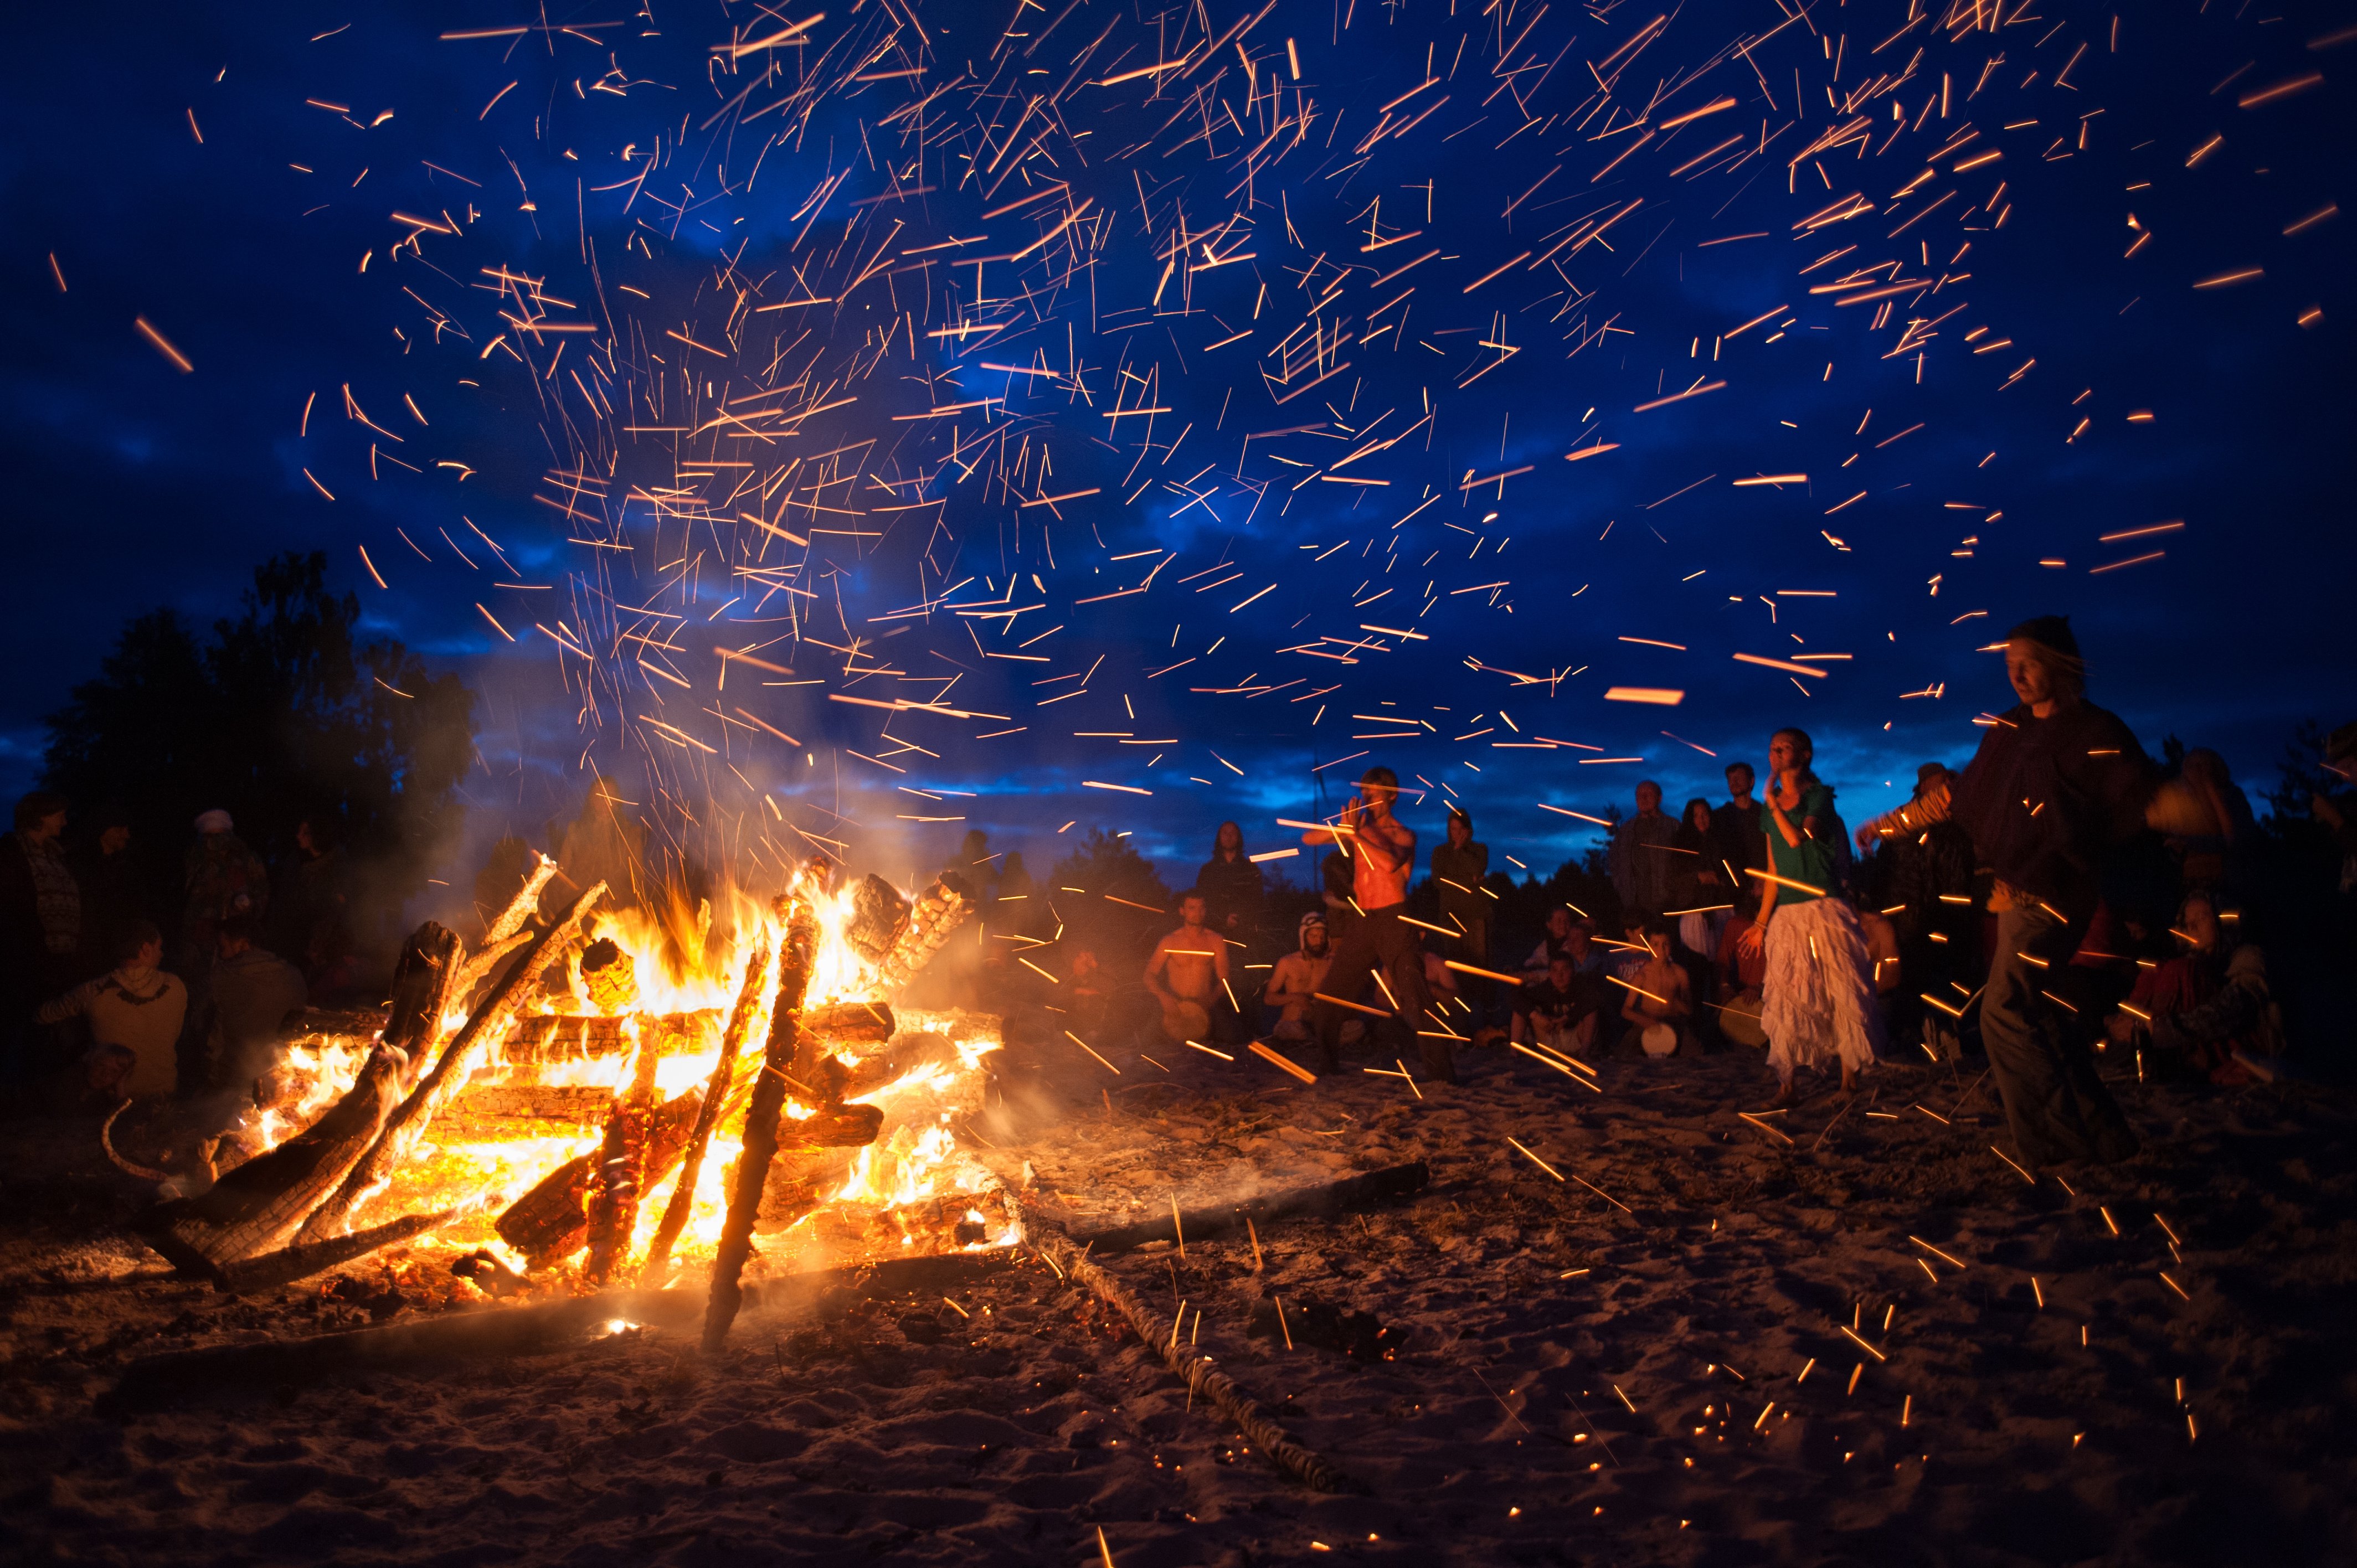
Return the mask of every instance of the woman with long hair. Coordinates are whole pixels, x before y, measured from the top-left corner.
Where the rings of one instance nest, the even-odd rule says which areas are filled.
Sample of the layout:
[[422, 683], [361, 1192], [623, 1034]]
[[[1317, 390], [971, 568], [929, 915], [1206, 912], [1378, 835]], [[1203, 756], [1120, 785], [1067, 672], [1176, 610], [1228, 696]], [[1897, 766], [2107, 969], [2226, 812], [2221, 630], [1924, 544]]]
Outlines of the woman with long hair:
[[1831, 841], [1837, 829], [1831, 790], [1812, 773], [1813, 744], [1804, 731], [1790, 727], [1776, 732], [1770, 746], [1770, 783], [1760, 810], [1769, 855], [1757, 923], [1740, 938], [1745, 951], [1766, 953], [1761, 1023], [1769, 1037], [1769, 1060], [1779, 1078], [1778, 1108], [1797, 1103], [1794, 1071], [1803, 1066], [1824, 1070], [1838, 1065], [1843, 1092], [1854, 1090], [1857, 1074], [1874, 1060], [1884, 1044], [1867, 950], [1854, 910], [1835, 894], [1836, 864]]

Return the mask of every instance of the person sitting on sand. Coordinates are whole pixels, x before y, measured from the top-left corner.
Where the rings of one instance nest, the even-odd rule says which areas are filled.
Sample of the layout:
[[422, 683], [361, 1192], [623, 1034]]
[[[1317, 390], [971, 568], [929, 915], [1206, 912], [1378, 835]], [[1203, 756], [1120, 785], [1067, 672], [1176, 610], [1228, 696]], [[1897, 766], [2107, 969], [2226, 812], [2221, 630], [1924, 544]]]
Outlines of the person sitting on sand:
[[1648, 1057], [1691, 1056], [1701, 1054], [1692, 1025], [1694, 1006], [1690, 974], [1672, 958], [1673, 941], [1666, 918], [1657, 916], [1646, 918], [1637, 929], [1647, 957], [1628, 978], [1620, 1015], [1628, 1026], [1620, 1045], [1624, 1053], [1639, 1053]]
[[1321, 989], [1333, 960], [1323, 912], [1313, 910], [1303, 915], [1297, 925], [1297, 950], [1278, 959], [1263, 996], [1267, 1005], [1279, 1011], [1273, 1033], [1276, 1038], [1298, 1041], [1309, 1038], [1308, 1014], [1313, 995]]
[[1587, 1049], [1593, 1042], [1602, 1007], [1596, 993], [1599, 983], [1592, 977], [1579, 973], [1568, 954], [1559, 954], [1551, 961], [1545, 980], [1524, 983], [1514, 995], [1510, 1037], [1514, 1043], [1544, 1045], [1559, 1051], [1570, 1052]]
[[2179, 1058], [2187, 1067], [2223, 1087], [2252, 1082], [2255, 1076], [2238, 1058], [2266, 1058], [2279, 1054], [2282, 1045], [2280, 1013], [2270, 994], [2264, 956], [2257, 945], [2239, 940], [2234, 911], [2220, 911], [2213, 893], [2199, 889], [2185, 897], [2173, 932], [2188, 950], [2141, 972], [2125, 1005], [2105, 1019], [2105, 1032], [2113, 1044], [2126, 1046], [2146, 1041], [2158, 1055]]
[[1233, 1011], [1225, 1005], [1230, 971], [1225, 942], [1207, 923], [1208, 903], [1202, 893], [1189, 890], [1180, 899], [1181, 926], [1158, 941], [1146, 965], [1144, 980], [1161, 1005], [1163, 1030], [1174, 1043], [1211, 1037], [1224, 1039], [1233, 1037], [1229, 1024]]
[[36, 1016], [41, 1024], [58, 1023], [75, 1016], [87, 1016], [94, 1048], [89, 1058], [89, 1087], [93, 1094], [112, 1101], [124, 1097], [162, 1099], [173, 1095], [178, 1085], [177, 1044], [188, 1006], [188, 993], [180, 978], [160, 970], [163, 940], [156, 925], [145, 919], [130, 923], [117, 946], [117, 968], [44, 1004]]

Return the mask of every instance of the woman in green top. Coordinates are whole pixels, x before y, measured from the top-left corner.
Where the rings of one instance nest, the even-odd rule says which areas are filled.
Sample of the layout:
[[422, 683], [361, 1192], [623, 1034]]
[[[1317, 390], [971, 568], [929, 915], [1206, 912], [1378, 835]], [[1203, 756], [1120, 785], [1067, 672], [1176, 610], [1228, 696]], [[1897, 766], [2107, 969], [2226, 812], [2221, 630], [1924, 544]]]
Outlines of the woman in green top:
[[1843, 1091], [1854, 1090], [1856, 1074], [1874, 1060], [1882, 1045], [1880, 1020], [1874, 1003], [1870, 963], [1854, 910], [1835, 894], [1836, 865], [1833, 840], [1840, 830], [1830, 791], [1810, 771], [1813, 746], [1805, 732], [1789, 727], [1775, 733], [1769, 750], [1770, 783], [1760, 810], [1770, 865], [1760, 876], [1764, 888], [1758, 920], [1739, 940], [1746, 952], [1766, 951], [1761, 1021], [1770, 1039], [1769, 1062], [1779, 1077], [1778, 1107], [1797, 1102], [1793, 1073], [1802, 1065], [1824, 1070], [1838, 1063]]

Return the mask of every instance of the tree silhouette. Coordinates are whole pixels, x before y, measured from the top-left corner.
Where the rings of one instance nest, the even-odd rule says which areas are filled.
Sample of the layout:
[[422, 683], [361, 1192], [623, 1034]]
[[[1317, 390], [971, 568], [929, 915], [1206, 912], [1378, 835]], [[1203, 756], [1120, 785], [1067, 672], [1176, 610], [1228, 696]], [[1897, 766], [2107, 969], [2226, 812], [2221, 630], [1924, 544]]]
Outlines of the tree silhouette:
[[355, 643], [359, 601], [327, 589], [325, 555], [287, 553], [257, 566], [237, 618], [217, 620], [207, 641], [174, 610], [153, 610], [127, 623], [95, 678], [74, 687], [70, 703], [48, 716], [44, 782], [82, 811], [113, 801], [132, 828], [145, 901], [169, 930], [178, 925], [181, 862], [197, 812], [217, 807], [231, 811], [241, 836], [274, 865], [292, 860], [297, 827], [307, 819], [347, 850], [355, 913], [377, 915], [355, 931], [365, 946], [383, 940], [373, 925], [396, 918], [401, 903], [422, 887], [432, 853], [457, 825], [457, 787], [472, 756], [474, 697], [454, 673], [433, 674], [397, 640]]
[[1153, 865], [1123, 837], [1094, 827], [1074, 851], [1056, 863], [1045, 892], [1053, 910], [1066, 927], [1062, 948], [1092, 947], [1106, 968], [1126, 979], [1157, 940], [1178, 923], [1173, 897]]

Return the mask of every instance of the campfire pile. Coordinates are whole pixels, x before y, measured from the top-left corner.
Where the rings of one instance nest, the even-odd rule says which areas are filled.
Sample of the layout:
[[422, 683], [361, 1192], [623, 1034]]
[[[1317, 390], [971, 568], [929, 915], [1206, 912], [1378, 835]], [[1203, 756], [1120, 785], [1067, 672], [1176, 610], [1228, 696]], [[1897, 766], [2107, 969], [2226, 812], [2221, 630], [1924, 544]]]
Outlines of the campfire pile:
[[996, 1019], [894, 1009], [891, 1002], [972, 911], [966, 889], [946, 877], [910, 900], [874, 875], [841, 895], [800, 886], [741, 927], [733, 952], [694, 990], [705, 1001], [735, 994], [732, 1006], [673, 1006], [684, 989], [662, 975], [657, 943], [626, 920], [600, 919], [601, 882], [544, 922], [536, 916], [556, 863], [544, 859], [471, 954], [455, 933], [429, 921], [404, 944], [387, 1007], [376, 1015], [319, 1015], [260, 1090], [256, 1125], [289, 1134], [221, 1172], [205, 1191], [159, 1204], [145, 1230], [151, 1245], [177, 1264], [242, 1291], [281, 1284], [427, 1232], [472, 1254], [477, 1281], [520, 1286], [520, 1273], [660, 1284], [686, 1256], [715, 1255], [715, 1314], [724, 1333], [756, 1230], [836, 1259], [953, 1251], [1006, 1238], [1015, 1221], [955, 1148], [952, 1117], [979, 1104], [982, 1056], [997, 1046]]

